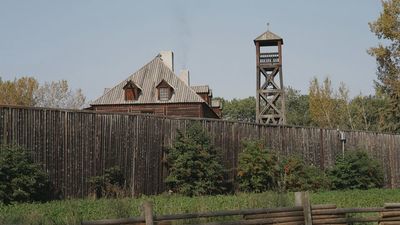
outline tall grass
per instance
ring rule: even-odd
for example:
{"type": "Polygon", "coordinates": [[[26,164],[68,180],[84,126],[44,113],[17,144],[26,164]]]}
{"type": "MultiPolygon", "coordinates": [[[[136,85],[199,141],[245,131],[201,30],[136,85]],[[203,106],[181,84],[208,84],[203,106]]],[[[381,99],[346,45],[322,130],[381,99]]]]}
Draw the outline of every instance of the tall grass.
{"type": "MultiPolygon", "coordinates": [[[[288,206],[292,206],[294,202],[294,198],[293,193],[281,194],[270,192],[256,194],[254,193],[244,193],[233,195],[207,196],[190,198],[182,196],[172,195],[145,196],[138,198],[106,199],[92,200],[94,199],[76,199],[60,201],[54,201],[40,204],[40,203],[6,205],[0,205],[0,224],[65,225],[77,225],[83,220],[92,220],[131,217],[140,215],[140,206],[144,200],[149,200],[153,202],[154,210],[156,215],[208,211],[253,208],[264,208],[288,206]]],[[[311,193],[311,200],[313,204],[335,204],[339,207],[381,207],[386,202],[400,202],[400,189],[393,190],[379,189],[364,191],[357,190],[345,191],[334,191],[311,193]]]]}

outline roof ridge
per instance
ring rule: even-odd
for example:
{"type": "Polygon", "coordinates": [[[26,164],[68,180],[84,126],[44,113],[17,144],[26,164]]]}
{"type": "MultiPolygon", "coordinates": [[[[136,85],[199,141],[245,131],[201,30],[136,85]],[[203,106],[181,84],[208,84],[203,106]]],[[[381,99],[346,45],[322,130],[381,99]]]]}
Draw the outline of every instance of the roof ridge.
{"type": "Polygon", "coordinates": [[[270,41],[275,40],[282,40],[282,38],[276,34],[268,30],[267,31],[258,36],[254,41],[265,41],[272,40],[270,41]]]}

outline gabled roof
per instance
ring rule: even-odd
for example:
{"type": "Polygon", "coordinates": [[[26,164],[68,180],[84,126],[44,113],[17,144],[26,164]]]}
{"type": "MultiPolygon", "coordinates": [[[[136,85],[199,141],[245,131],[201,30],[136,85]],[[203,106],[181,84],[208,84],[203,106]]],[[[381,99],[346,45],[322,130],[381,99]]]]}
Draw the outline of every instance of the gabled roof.
{"type": "Polygon", "coordinates": [[[156,89],[157,88],[163,84],[165,84],[169,86],[170,88],[175,89],[170,83],[163,79],[156,85],[156,89]]]}
{"type": "Polygon", "coordinates": [[[177,77],[171,69],[167,67],[159,56],[157,56],[147,64],[123,81],[105,93],[100,97],[91,103],[91,105],[139,104],[169,103],[203,103],[205,102],[196,92],[177,77]],[[128,80],[132,80],[136,85],[142,89],[142,92],[137,101],[125,101],[123,88],[127,83],[128,80]],[[159,101],[158,98],[156,87],[163,79],[174,88],[174,93],[169,101],[159,101]]]}
{"type": "Polygon", "coordinates": [[[275,34],[270,31],[267,31],[257,37],[254,41],[255,43],[258,42],[276,42],[281,41],[283,45],[283,39],[279,36],[275,34]]]}

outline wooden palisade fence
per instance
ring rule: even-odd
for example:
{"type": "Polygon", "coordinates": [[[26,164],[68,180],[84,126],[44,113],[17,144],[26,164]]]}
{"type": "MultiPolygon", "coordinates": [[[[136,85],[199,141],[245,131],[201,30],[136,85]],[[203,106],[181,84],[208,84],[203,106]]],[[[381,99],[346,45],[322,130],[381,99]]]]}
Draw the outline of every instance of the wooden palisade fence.
{"type": "Polygon", "coordinates": [[[135,224],[144,224],[148,225],[161,224],[170,224],[174,221],[184,220],[203,219],[216,217],[241,216],[241,219],[215,222],[204,222],[203,225],[242,225],[265,224],[294,225],[322,225],[331,224],[340,225],[351,224],[359,222],[373,222],[380,225],[391,225],[400,224],[400,203],[387,203],[384,207],[366,208],[337,208],[336,205],[311,205],[307,192],[299,192],[295,194],[301,196],[300,202],[296,202],[296,207],[269,208],[230,210],[210,212],[203,212],[169,215],[154,215],[151,203],[145,202],[142,207],[143,216],[138,217],[115,219],[109,219],[93,221],[83,221],[81,225],[112,225],[135,224]],[[360,213],[377,214],[372,216],[354,216],[360,213]]]}
{"type": "MultiPolygon", "coordinates": [[[[272,126],[250,123],[205,119],[175,118],[146,115],[137,115],[126,113],[104,113],[89,111],[48,109],[44,108],[33,108],[10,106],[0,106],[0,144],[18,144],[24,146],[31,151],[35,161],[41,163],[48,172],[56,189],[66,197],[79,197],[86,196],[89,190],[88,179],[93,176],[103,175],[105,169],[117,165],[121,168],[132,194],[155,194],[165,191],[164,179],[168,175],[164,164],[165,154],[165,149],[171,145],[176,137],[178,129],[184,130],[192,123],[198,121],[210,135],[214,144],[221,152],[223,163],[228,172],[228,179],[234,181],[241,141],[247,138],[261,139],[265,141],[270,148],[277,150],[286,155],[291,154],[296,154],[303,157],[306,162],[325,168],[333,165],[336,156],[341,154],[342,149],[338,130],[284,126],[272,126]]],[[[383,163],[386,187],[400,187],[400,135],[386,134],[372,132],[348,131],[345,134],[347,139],[346,151],[357,148],[363,149],[383,163]]]]}

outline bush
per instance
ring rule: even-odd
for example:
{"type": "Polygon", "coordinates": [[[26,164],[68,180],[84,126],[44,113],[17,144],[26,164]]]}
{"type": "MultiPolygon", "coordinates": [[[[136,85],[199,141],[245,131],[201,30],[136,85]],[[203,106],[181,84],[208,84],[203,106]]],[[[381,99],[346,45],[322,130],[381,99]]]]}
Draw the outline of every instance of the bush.
{"type": "Polygon", "coordinates": [[[29,153],[23,148],[19,146],[3,145],[0,148],[0,202],[7,204],[15,202],[20,202],[43,201],[50,199],[50,185],[48,176],[39,165],[34,163],[30,157],[29,153]]]}
{"type": "Polygon", "coordinates": [[[207,134],[203,131],[200,123],[195,123],[188,128],[186,133],[179,131],[176,139],[171,148],[167,150],[167,160],[169,168],[169,174],[166,180],[167,186],[174,192],[190,196],[210,194],[221,194],[225,189],[223,182],[223,167],[220,158],[211,142],[207,134]]]}
{"type": "Polygon", "coordinates": [[[126,190],[125,183],[125,179],[119,167],[115,166],[105,170],[104,175],[100,176],[91,177],[89,181],[90,191],[96,198],[107,197],[123,197],[127,195],[126,190]]]}
{"type": "Polygon", "coordinates": [[[300,158],[295,156],[291,156],[283,160],[282,165],[282,169],[283,177],[282,175],[283,182],[282,180],[282,185],[285,190],[292,191],[313,190],[330,189],[330,180],[326,175],[324,171],[312,165],[306,165],[304,161],[300,158]]]}
{"type": "Polygon", "coordinates": [[[277,187],[280,176],[279,159],[277,154],[265,148],[265,147],[261,141],[249,140],[243,142],[243,151],[239,155],[238,176],[239,190],[247,192],[263,192],[267,190],[273,189],[277,187]]]}
{"type": "Polygon", "coordinates": [[[353,151],[346,152],[344,159],[341,156],[337,158],[335,165],[330,171],[329,174],[332,181],[333,189],[362,189],[379,188],[383,187],[384,180],[383,177],[383,171],[381,166],[378,161],[369,157],[367,153],[359,150],[353,151]]]}

